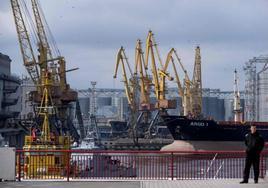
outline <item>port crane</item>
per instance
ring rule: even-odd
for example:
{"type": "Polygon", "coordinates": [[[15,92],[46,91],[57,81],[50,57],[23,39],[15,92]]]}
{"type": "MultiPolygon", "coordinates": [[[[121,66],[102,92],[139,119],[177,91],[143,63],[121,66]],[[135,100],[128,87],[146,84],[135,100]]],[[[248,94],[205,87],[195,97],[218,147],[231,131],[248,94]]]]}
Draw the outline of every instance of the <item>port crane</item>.
{"type": "Polygon", "coordinates": [[[155,109],[157,109],[157,111],[150,123],[147,132],[145,133],[145,137],[150,138],[153,134],[156,123],[157,123],[160,116],[158,115],[163,115],[167,114],[167,109],[175,109],[176,107],[176,100],[170,100],[166,99],[166,78],[171,81],[173,80],[173,76],[172,78],[167,71],[167,67],[165,67],[161,59],[157,45],[155,41],[153,32],[150,30],[147,37],[146,41],[145,58],[145,70],[148,70],[150,64],[153,80],[153,82],[154,90],[157,101],[155,105],[155,109]]]}
{"type": "Polygon", "coordinates": [[[193,75],[192,82],[192,87],[191,91],[192,95],[191,99],[192,111],[194,117],[200,117],[202,113],[202,88],[201,63],[201,57],[200,48],[198,45],[195,50],[195,59],[193,75]]]}
{"type": "Polygon", "coordinates": [[[150,63],[152,70],[154,90],[155,90],[155,95],[157,100],[156,107],[158,109],[162,112],[160,113],[166,113],[166,109],[169,109],[176,108],[176,101],[172,100],[167,100],[166,97],[166,79],[167,77],[170,81],[174,79],[169,75],[165,66],[164,66],[160,57],[159,51],[153,35],[152,31],[149,31],[146,42],[145,64],[145,69],[148,70],[149,62],[149,58],[151,59],[150,63]],[[155,54],[156,54],[160,66],[161,67],[157,69],[156,59],[155,54]]]}
{"type": "Polygon", "coordinates": [[[66,72],[68,72],[77,69],[66,70],[66,63],[64,57],[61,56],[53,38],[42,11],[39,0],[31,0],[32,9],[35,20],[35,26],[31,18],[25,0],[20,1],[16,0],[10,0],[11,4],[16,27],[19,43],[24,65],[28,73],[36,88],[36,90],[30,93],[30,99],[36,106],[40,105],[43,96],[43,92],[45,87],[42,83],[45,77],[44,74],[50,73],[51,84],[49,86],[50,95],[56,108],[56,113],[50,116],[50,120],[54,119],[54,130],[60,135],[67,134],[71,134],[74,140],[78,141],[79,136],[68,115],[69,104],[77,100],[77,92],[71,89],[66,80],[66,72]],[[34,34],[33,36],[37,42],[37,54],[35,53],[34,48],[31,42],[29,33],[26,26],[26,23],[30,23],[28,27],[32,29],[34,34]],[[50,45],[47,35],[48,33],[51,35],[52,45],[50,45]],[[21,7],[23,7],[25,14],[23,14],[21,7]],[[54,48],[54,54],[52,53],[54,48]]]}
{"type": "Polygon", "coordinates": [[[171,62],[172,63],[172,67],[175,75],[175,81],[177,84],[179,96],[181,97],[182,101],[183,115],[185,116],[190,115],[188,114],[192,112],[191,105],[191,89],[192,83],[188,75],[187,71],[184,67],[178,55],[177,51],[173,48],[168,52],[164,68],[166,70],[171,62]],[[180,67],[183,71],[184,74],[183,85],[180,80],[175,62],[175,60],[177,61],[180,66],[180,67]]]}
{"type": "Polygon", "coordinates": [[[144,55],[142,48],[142,43],[140,39],[138,39],[136,44],[135,53],[135,69],[134,73],[136,76],[137,74],[140,79],[140,102],[140,110],[151,110],[152,108],[151,104],[150,103],[150,94],[151,84],[152,86],[151,80],[145,68],[145,64],[144,55]]]}
{"type": "Polygon", "coordinates": [[[144,54],[142,48],[142,43],[140,39],[138,39],[136,44],[135,53],[135,65],[134,74],[138,76],[139,82],[139,87],[140,93],[139,106],[139,110],[140,112],[137,121],[137,125],[138,127],[142,126],[142,132],[147,131],[148,127],[147,126],[149,122],[149,120],[151,116],[151,111],[155,110],[154,105],[150,103],[150,96],[152,81],[146,69],[145,68],[145,63],[144,54]]]}
{"type": "Polygon", "coordinates": [[[117,74],[119,66],[121,63],[123,79],[127,100],[130,107],[130,112],[131,112],[129,124],[130,124],[129,128],[129,132],[133,139],[134,143],[138,143],[137,136],[137,126],[138,108],[137,101],[138,81],[136,73],[134,74],[131,68],[126,55],[125,51],[123,47],[121,47],[118,52],[116,58],[116,65],[114,74],[113,78],[117,78],[117,74]],[[130,78],[128,78],[127,71],[127,69],[130,75],[130,78]]]}

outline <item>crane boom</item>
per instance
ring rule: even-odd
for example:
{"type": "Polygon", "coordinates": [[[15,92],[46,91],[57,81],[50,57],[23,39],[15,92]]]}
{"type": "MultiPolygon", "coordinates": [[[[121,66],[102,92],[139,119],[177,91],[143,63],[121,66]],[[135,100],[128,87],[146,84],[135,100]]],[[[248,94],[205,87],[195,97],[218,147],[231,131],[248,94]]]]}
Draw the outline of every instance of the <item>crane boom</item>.
{"type": "Polygon", "coordinates": [[[183,88],[179,77],[177,71],[177,69],[174,62],[174,57],[173,59],[172,55],[174,52],[175,51],[173,47],[169,52],[167,56],[166,61],[164,67],[166,69],[167,69],[170,61],[172,62],[173,69],[175,74],[176,82],[179,90],[179,94],[182,98],[183,96],[183,92],[184,88],[183,88]]]}
{"type": "Polygon", "coordinates": [[[176,104],[177,103],[173,100],[166,100],[166,95],[165,97],[166,91],[166,78],[170,79],[168,80],[173,80],[173,79],[167,72],[167,71],[163,65],[158,50],[157,45],[154,40],[152,31],[149,31],[146,42],[145,67],[147,69],[148,69],[149,61],[149,56],[151,56],[151,62],[152,70],[156,99],[157,99],[156,108],[163,109],[164,112],[165,110],[166,109],[171,108],[175,108],[176,104]],[[155,59],[155,55],[154,50],[156,51],[159,62],[161,68],[157,70],[157,67],[155,59]]]}
{"type": "Polygon", "coordinates": [[[187,115],[192,111],[191,108],[191,86],[192,84],[189,78],[188,74],[181,61],[175,49],[173,47],[168,53],[165,65],[165,69],[167,69],[170,61],[171,61],[172,65],[174,71],[179,94],[180,95],[182,99],[183,115],[187,115]],[[179,77],[176,66],[174,60],[176,59],[184,73],[184,76],[183,87],[180,80],[179,77]],[[173,54],[175,55],[175,59],[173,58],[173,54]]]}
{"type": "Polygon", "coordinates": [[[161,98],[160,97],[160,93],[159,91],[160,89],[159,82],[158,73],[155,61],[154,50],[154,48],[153,48],[155,45],[153,38],[153,34],[152,31],[149,31],[146,42],[146,46],[145,61],[145,69],[148,70],[149,60],[149,56],[151,56],[151,62],[153,78],[154,84],[155,94],[157,99],[161,98]]]}
{"type": "Polygon", "coordinates": [[[141,89],[140,104],[141,108],[146,110],[150,109],[150,91],[151,81],[148,74],[146,69],[145,68],[145,63],[142,49],[141,40],[137,40],[136,48],[135,53],[135,70],[134,74],[139,74],[137,73],[139,70],[140,80],[141,80],[140,85],[141,89]]]}
{"type": "Polygon", "coordinates": [[[21,53],[23,58],[23,62],[34,84],[37,85],[40,83],[40,74],[36,60],[30,40],[29,35],[26,28],[24,19],[23,18],[20,6],[18,2],[18,0],[11,0],[11,4],[17,32],[21,53]]]}
{"type": "Polygon", "coordinates": [[[31,0],[32,4],[32,7],[36,23],[37,31],[39,32],[37,32],[39,40],[40,46],[42,46],[47,49],[47,54],[48,54],[50,59],[52,59],[52,54],[48,41],[46,33],[44,27],[41,17],[39,9],[40,7],[39,5],[38,7],[37,0],[31,0]]]}
{"type": "Polygon", "coordinates": [[[157,99],[160,100],[165,100],[165,91],[166,87],[165,83],[165,79],[167,76],[169,80],[172,80],[173,78],[169,76],[169,75],[166,71],[161,60],[157,46],[153,37],[153,35],[152,31],[149,31],[146,42],[146,46],[145,63],[145,67],[146,71],[148,69],[149,61],[149,56],[151,56],[151,62],[153,78],[154,82],[155,94],[157,99]],[[161,68],[157,70],[157,67],[155,57],[155,52],[153,51],[157,51],[156,52],[160,66],[161,68]]]}
{"type": "Polygon", "coordinates": [[[117,76],[118,69],[121,62],[122,68],[123,80],[125,88],[125,92],[127,97],[128,103],[133,109],[134,101],[132,90],[128,79],[126,70],[125,65],[126,63],[131,75],[131,78],[133,78],[133,74],[127,59],[124,48],[122,47],[121,47],[118,52],[116,58],[116,65],[115,69],[114,78],[118,77],[117,76]]]}
{"type": "Polygon", "coordinates": [[[52,75],[52,80],[54,83],[54,85],[58,85],[60,82],[61,85],[61,89],[65,89],[66,83],[65,73],[60,73],[60,75],[59,75],[57,67],[57,63],[53,62],[56,60],[59,60],[59,62],[63,61],[64,57],[59,57],[55,58],[53,57],[51,48],[49,44],[48,39],[43,22],[46,22],[44,17],[41,17],[41,12],[42,12],[40,4],[41,3],[37,0],[31,0],[32,4],[33,13],[34,15],[37,29],[37,33],[39,42],[39,50],[43,52],[39,54],[44,54],[45,57],[40,57],[40,59],[44,61],[40,62],[40,66],[45,67],[43,68],[49,67],[51,71],[52,75]],[[61,77],[64,80],[60,81],[61,77]],[[49,65],[48,62],[52,62],[49,65]],[[43,18],[44,21],[42,21],[42,18],[43,18]]]}
{"type": "Polygon", "coordinates": [[[138,142],[137,133],[137,102],[136,98],[137,86],[137,75],[133,73],[127,59],[124,48],[122,46],[117,53],[116,61],[116,65],[115,69],[114,78],[118,77],[117,76],[118,69],[120,62],[122,66],[122,68],[123,80],[125,88],[125,92],[127,97],[128,103],[130,107],[130,119],[128,123],[129,123],[129,130],[128,130],[130,135],[133,139],[133,142],[136,144],[138,142]],[[125,64],[126,64],[130,73],[130,79],[128,79],[127,74],[126,67],[125,69],[125,64]]]}

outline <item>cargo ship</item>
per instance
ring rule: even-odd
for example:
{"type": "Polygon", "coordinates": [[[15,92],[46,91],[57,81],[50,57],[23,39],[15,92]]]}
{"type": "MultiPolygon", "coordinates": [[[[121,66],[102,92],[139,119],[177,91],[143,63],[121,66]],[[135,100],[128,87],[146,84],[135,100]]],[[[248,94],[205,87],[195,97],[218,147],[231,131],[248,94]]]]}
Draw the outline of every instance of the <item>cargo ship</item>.
{"type": "Polygon", "coordinates": [[[185,116],[177,116],[167,115],[162,117],[163,121],[169,130],[173,137],[174,141],[172,144],[166,146],[161,150],[184,150],[191,151],[214,150],[243,150],[245,147],[244,141],[245,139],[245,135],[250,132],[250,125],[257,125],[257,130],[267,143],[268,141],[268,122],[246,122],[224,121],[217,121],[210,119],[192,119],[185,116]]]}
{"type": "MultiPolygon", "coordinates": [[[[166,125],[173,137],[174,141],[173,143],[162,148],[162,150],[176,150],[187,151],[222,150],[245,150],[245,135],[249,133],[251,125],[255,125],[260,135],[264,138],[265,142],[268,142],[268,122],[252,122],[254,121],[247,122],[243,121],[243,113],[240,100],[240,93],[238,87],[238,77],[236,69],[234,72],[234,100],[233,105],[234,121],[216,121],[211,118],[204,118],[201,113],[196,116],[192,116],[191,114],[182,116],[162,115],[162,119],[165,126],[166,125]]],[[[200,113],[202,108],[200,108],[200,113]]],[[[202,103],[199,105],[202,106],[202,103]]]]}

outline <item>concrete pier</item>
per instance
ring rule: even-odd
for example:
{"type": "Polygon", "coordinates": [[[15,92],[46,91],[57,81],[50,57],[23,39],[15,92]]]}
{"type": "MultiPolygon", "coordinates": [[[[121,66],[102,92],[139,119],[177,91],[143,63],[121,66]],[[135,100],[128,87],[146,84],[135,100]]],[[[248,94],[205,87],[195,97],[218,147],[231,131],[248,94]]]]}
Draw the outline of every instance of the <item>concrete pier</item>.
{"type": "Polygon", "coordinates": [[[227,188],[225,187],[232,188],[268,188],[268,180],[260,179],[259,184],[254,184],[252,179],[250,179],[248,184],[238,184],[242,179],[218,179],[216,180],[177,180],[173,181],[169,180],[142,181],[99,181],[91,182],[93,181],[81,182],[61,182],[41,181],[43,182],[38,181],[16,182],[0,182],[0,188],[44,188],[42,187],[51,188],[75,188],[73,187],[80,188],[100,188],[98,187],[105,188],[179,188],[197,188],[204,187],[223,188],[227,188]]]}

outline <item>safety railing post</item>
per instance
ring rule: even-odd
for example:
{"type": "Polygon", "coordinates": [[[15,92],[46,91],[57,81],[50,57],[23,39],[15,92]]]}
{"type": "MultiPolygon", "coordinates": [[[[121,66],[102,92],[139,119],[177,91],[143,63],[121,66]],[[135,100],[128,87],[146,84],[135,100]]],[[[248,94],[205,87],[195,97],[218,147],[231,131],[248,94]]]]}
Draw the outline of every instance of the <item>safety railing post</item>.
{"type": "Polygon", "coordinates": [[[263,157],[264,159],[263,158],[264,164],[263,163],[264,169],[264,178],[267,178],[267,174],[268,176],[267,171],[267,167],[268,155],[266,152],[263,157]]]}
{"type": "Polygon", "coordinates": [[[18,168],[18,181],[21,181],[21,153],[17,151],[16,150],[16,155],[20,155],[18,157],[18,164],[17,162],[18,168]]]}
{"type": "Polygon", "coordinates": [[[267,173],[267,166],[268,158],[268,154],[267,152],[264,156],[264,159],[265,163],[264,161],[265,165],[264,163],[265,169],[265,178],[266,178],[268,174],[267,173]]]}
{"type": "Polygon", "coordinates": [[[261,152],[260,157],[260,178],[263,178],[263,156],[261,152]]]}
{"type": "Polygon", "coordinates": [[[174,166],[173,168],[174,162],[174,155],[172,151],[171,156],[171,178],[173,181],[174,177],[174,166]]]}
{"type": "Polygon", "coordinates": [[[266,160],[265,154],[261,153],[260,158],[260,169],[261,173],[260,171],[260,177],[263,178],[265,177],[266,169],[266,164],[265,160],[266,160]]]}
{"type": "Polygon", "coordinates": [[[67,182],[69,182],[70,172],[70,150],[68,150],[67,153],[67,182]]]}

